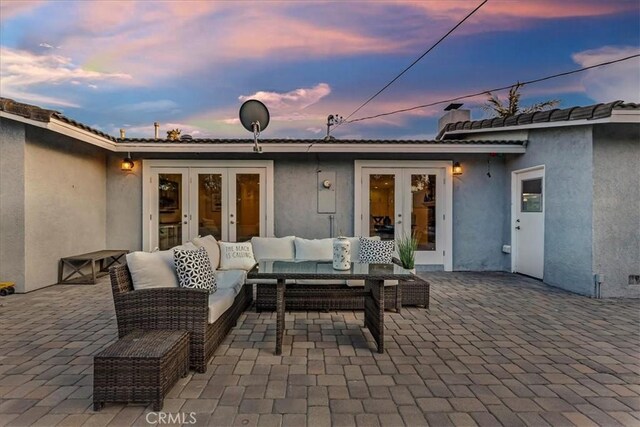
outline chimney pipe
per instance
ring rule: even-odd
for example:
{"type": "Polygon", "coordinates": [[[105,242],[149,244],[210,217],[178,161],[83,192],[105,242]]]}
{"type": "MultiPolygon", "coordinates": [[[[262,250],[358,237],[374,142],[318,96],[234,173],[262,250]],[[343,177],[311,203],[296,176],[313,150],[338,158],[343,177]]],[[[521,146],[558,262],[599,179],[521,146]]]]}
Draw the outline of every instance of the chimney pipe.
{"type": "Polygon", "coordinates": [[[158,122],[154,122],[155,134],[155,139],[159,139],[159,124],[158,122]]]}
{"type": "Polygon", "coordinates": [[[438,124],[438,132],[440,132],[446,125],[450,123],[454,123],[462,121],[469,121],[471,116],[470,110],[466,109],[459,109],[464,104],[451,104],[445,108],[446,113],[439,119],[438,124]]]}
{"type": "Polygon", "coordinates": [[[125,133],[125,129],[122,129],[121,127],[120,132],[120,137],[121,139],[125,139],[126,135],[125,133]]]}

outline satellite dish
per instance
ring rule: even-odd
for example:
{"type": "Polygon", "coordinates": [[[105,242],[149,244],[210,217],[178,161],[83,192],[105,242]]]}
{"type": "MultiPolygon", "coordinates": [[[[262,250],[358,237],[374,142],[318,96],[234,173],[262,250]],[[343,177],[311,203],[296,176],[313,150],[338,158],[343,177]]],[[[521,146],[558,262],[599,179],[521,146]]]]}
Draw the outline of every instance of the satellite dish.
{"type": "Polygon", "coordinates": [[[244,102],[240,108],[239,117],[243,127],[254,134],[254,152],[262,152],[262,148],[258,144],[258,137],[261,131],[267,128],[270,120],[269,112],[266,106],[260,101],[253,99],[244,102]]]}

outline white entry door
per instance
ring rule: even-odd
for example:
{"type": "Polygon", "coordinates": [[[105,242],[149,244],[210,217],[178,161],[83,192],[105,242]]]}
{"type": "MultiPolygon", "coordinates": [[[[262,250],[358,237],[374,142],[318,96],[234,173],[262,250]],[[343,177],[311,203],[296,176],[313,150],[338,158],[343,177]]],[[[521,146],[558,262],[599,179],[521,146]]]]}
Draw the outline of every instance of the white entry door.
{"type": "Polygon", "coordinates": [[[145,182],[143,190],[147,201],[144,206],[143,222],[146,218],[148,226],[143,234],[143,249],[148,250],[158,247],[161,251],[188,241],[198,236],[212,235],[218,240],[234,242],[246,241],[255,236],[267,236],[273,234],[273,207],[267,194],[269,187],[267,181],[273,176],[271,167],[172,167],[168,166],[154,167],[151,160],[146,172],[151,176],[145,182]]]}
{"type": "Polygon", "coordinates": [[[404,236],[415,235],[418,241],[418,248],[416,252],[416,264],[431,264],[440,265],[445,263],[445,253],[446,229],[444,225],[445,217],[445,168],[397,168],[366,167],[361,169],[362,188],[361,193],[361,214],[360,235],[369,236],[378,236],[383,240],[396,240],[404,236]]]}
{"type": "Polygon", "coordinates": [[[545,209],[544,190],[544,167],[514,172],[512,176],[513,181],[512,210],[515,214],[512,221],[513,271],[533,277],[542,279],[544,271],[544,213],[545,209]]]}

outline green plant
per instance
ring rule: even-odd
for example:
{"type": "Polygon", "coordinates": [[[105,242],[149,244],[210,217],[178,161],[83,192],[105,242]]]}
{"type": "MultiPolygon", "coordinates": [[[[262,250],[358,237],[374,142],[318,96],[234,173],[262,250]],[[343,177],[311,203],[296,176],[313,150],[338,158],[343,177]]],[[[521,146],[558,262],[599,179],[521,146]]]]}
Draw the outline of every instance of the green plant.
{"type": "Polygon", "coordinates": [[[528,107],[520,107],[520,99],[521,95],[520,90],[524,84],[518,83],[510,88],[506,102],[502,100],[490,92],[487,92],[489,96],[486,103],[481,108],[496,117],[506,118],[521,113],[529,113],[547,110],[556,106],[561,102],[558,100],[550,100],[534,104],[528,107]]]}
{"type": "Polygon", "coordinates": [[[405,234],[400,237],[397,242],[397,249],[400,261],[404,269],[413,269],[415,266],[415,252],[418,246],[418,236],[415,232],[410,235],[405,234]]]}

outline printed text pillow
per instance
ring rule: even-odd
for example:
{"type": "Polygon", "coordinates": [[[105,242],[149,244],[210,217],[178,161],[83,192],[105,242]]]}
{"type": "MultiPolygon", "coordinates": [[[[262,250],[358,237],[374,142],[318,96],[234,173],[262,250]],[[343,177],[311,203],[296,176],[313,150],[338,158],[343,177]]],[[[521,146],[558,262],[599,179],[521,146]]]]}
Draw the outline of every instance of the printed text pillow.
{"type": "Polygon", "coordinates": [[[253,254],[251,242],[233,243],[219,241],[220,251],[220,261],[219,270],[232,270],[236,269],[245,270],[250,270],[254,266],[256,262],[253,254]]]}

